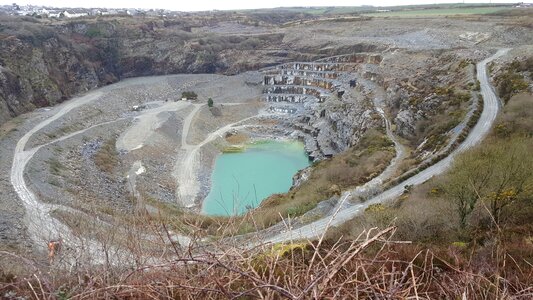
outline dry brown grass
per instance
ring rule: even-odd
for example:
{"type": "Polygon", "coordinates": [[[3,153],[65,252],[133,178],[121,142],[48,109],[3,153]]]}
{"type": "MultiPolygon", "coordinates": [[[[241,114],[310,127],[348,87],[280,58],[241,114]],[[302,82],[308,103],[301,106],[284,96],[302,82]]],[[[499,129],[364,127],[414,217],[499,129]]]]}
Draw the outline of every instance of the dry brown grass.
{"type": "Polygon", "coordinates": [[[97,167],[102,171],[108,173],[112,172],[118,164],[119,160],[118,159],[118,154],[115,148],[116,139],[111,139],[106,141],[96,153],[94,156],[94,161],[97,167]]]}
{"type": "MultiPolygon", "coordinates": [[[[260,246],[252,249],[237,248],[218,243],[212,252],[193,246],[185,250],[175,246],[173,257],[156,264],[120,265],[112,268],[92,265],[79,265],[69,270],[56,266],[51,267],[7,252],[0,252],[2,258],[26,269],[18,276],[5,271],[0,273],[0,292],[3,297],[23,297],[35,299],[337,299],[369,298],[374,299],[455,299],[463,297],[470,299],[499,299],[511,297],[532,297],[533,292],[530,286],[531,271],[518,270],[514,273],[484,274],[480,268],[468,267],[468,262],[464,261],[456,249],[441,253],[420,249],[411,245],[407,242],[394,240],[395,227],[388,227],[382,230],[373,228],[360,234],[351,241],[329,240],[260,246]],[[512,275],[521,274],[519,278],[512,275]]],[[[504,262],[512,264],[511,257],[504,262]]]]}
{"type": "Polygon", "coordinates": [[[510,134],[526,136],[533,136],[533,120],[532,116],[533,108],[533,95],[529,93],[520,93],[520,94],[513,96],[504,108],[504,114],[501,115],[495,127],[495,132],[497,136],[504,137],[509,136],[510,134]]]}
{"type": "Polygon", "coordinates": [[[236,133],[238,134],[234,134],[226,136],[225,138],[227,142],[233,145],[243,144],[249,140],[249,136],[245,134],[241,133],[236,133]]]}

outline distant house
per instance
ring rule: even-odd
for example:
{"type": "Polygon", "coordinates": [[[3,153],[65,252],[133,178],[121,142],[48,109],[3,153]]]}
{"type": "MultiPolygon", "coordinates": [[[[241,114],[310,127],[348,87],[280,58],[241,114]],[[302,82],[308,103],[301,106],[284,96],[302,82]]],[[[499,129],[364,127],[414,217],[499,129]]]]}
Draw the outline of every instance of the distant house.
{"type": "Polygon", "coordinates": [[[60,10],[59,10],[51,9],[53,10],[49,10],[48,15],[48,17],[53,18],[59,18],[64,17],[64,11],[60,10]]]}
{"type": "Polygon", "coordinates": [[[86,12],[80,12],[68,11],[64,11],[63,13],[65,17],[70,18],[74,18],[86,16],[90,15],[86,12]]]}
{"type": "Polygon", "coordinates": [[[50,14],[50,12],[45,8],[41,9],[38,13],[39,15],[44,16],[49,16],[50,14]]]}
{"type": "Polygon", "coordinates": [[[514,7],[519,8],[529,8],[533,7],[533,3],[519,3],[514,7]]]}

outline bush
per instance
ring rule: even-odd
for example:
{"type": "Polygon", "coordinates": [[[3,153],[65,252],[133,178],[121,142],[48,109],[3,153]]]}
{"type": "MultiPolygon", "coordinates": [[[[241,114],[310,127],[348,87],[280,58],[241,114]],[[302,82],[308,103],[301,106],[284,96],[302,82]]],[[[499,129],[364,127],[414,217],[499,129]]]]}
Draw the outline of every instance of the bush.
{"type": "Polygon", "coordinates": [[[184,98],[190,100],[195,100],[199,97],[198,96],[194,91],[184,91],[186,92],[182,92],[182,98],[184,98]]]}
{"type": "Polygon", "coordinates": [[[531,113],[533,110],[533,97],[527,93],[522,93],[511,98],[504,108],[504,112],[496,124],[495,131],[498,136],[502,138],[507,138],[511,136],[532,137],[533,135],[533,118],[531,113]]]}
{"type": "Polygon", "coordinates": [[[62,168],[63,170],[63,165],[61,164],[57,158],[56,158],[53,157],[48,160],[49,168],[51,174],[56,175],[60,175],[62,168]]]}
{"type": "Polygon", "coordinates": [[[512,96],[517,94],[528,89],[528,85],[523,78],[522,75],[509,71],[507,72],[497,77],[496,81],[498,84],[498,94],[506,103],[510,100],[512,96]]]}

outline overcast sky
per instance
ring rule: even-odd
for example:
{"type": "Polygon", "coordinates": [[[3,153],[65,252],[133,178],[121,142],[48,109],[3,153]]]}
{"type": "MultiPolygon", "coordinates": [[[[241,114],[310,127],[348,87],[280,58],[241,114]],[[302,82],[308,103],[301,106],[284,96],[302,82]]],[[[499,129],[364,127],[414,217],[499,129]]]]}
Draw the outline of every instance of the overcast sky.
{"type": "MultiPolygon", "coordinates": [[[[96,7],[119,8],[162,8],[180,11],[191,11],[208,10],[239,9],[264,8],[300,6],[344,6],[377,5],[383,6],[394,5],[419,4],[452,3],[462,2],[457,0],[441,0],[437,1],[417,0],[401,0],[397,1],[387,0],[380,1],[370,0],[270,0],[266,1],[248,0],[180,0],[176,1],[168,0],[153,0],[149,1],[143,0],[46,0],[23,0],[19,1],[9,0],[0,0],[0,4],[10,4],[14,2],[20,5],[44,5],[56,7],[96,7]]],[[[480,3],[489,2],[489,0],[466,0],[465,3],[480,3]]],[[[495,0],[492,2],[505,3],[515,3],[521,1],[495,0]]],[[[532,2],[526,0],[525,2],[532,2]]]]}

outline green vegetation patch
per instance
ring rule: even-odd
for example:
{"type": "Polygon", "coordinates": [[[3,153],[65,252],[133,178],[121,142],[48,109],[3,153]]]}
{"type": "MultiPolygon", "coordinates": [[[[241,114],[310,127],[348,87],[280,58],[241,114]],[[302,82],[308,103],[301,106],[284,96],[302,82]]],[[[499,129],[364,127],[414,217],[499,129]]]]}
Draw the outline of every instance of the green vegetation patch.
{"type": "Polygon", "coordinates": [[[86,35],[91,38],[101,37],[103,36],[103,32],[98,28],[96,27],[92,27],[87,30],[86,35]]]}
{"type": "Polygon", "coordinates": [[[246,149],[246,147],[239,145],[231,145],[233,146],[228,146],[223,149],[222,152],[223,153],[241,153],[245,151],[246,149]]]}
{"type": "Polygon", "coordinates": [[[412,141],[412,147],[418,147],[423,141],[424,143],[414,154],[425,151],[434,152],[443,148],[447,143],[449,139],[448,132],[460,124],[465,119],[468,104],[472,98],[470,91],[457,90],[452,87],[435,87],[435,93],[442,99],[439,105],[436,109],[437,114],[418,122],[415,129],[415,136],[412,141]]]}
{"type": "Polygon", "coordinates": [[[47,161],[47,162],[49,166],[50,173],[57,176],[61,174],[62,169],[64,168],[60,161],[57,158],[53,157],[47,161]]]}

